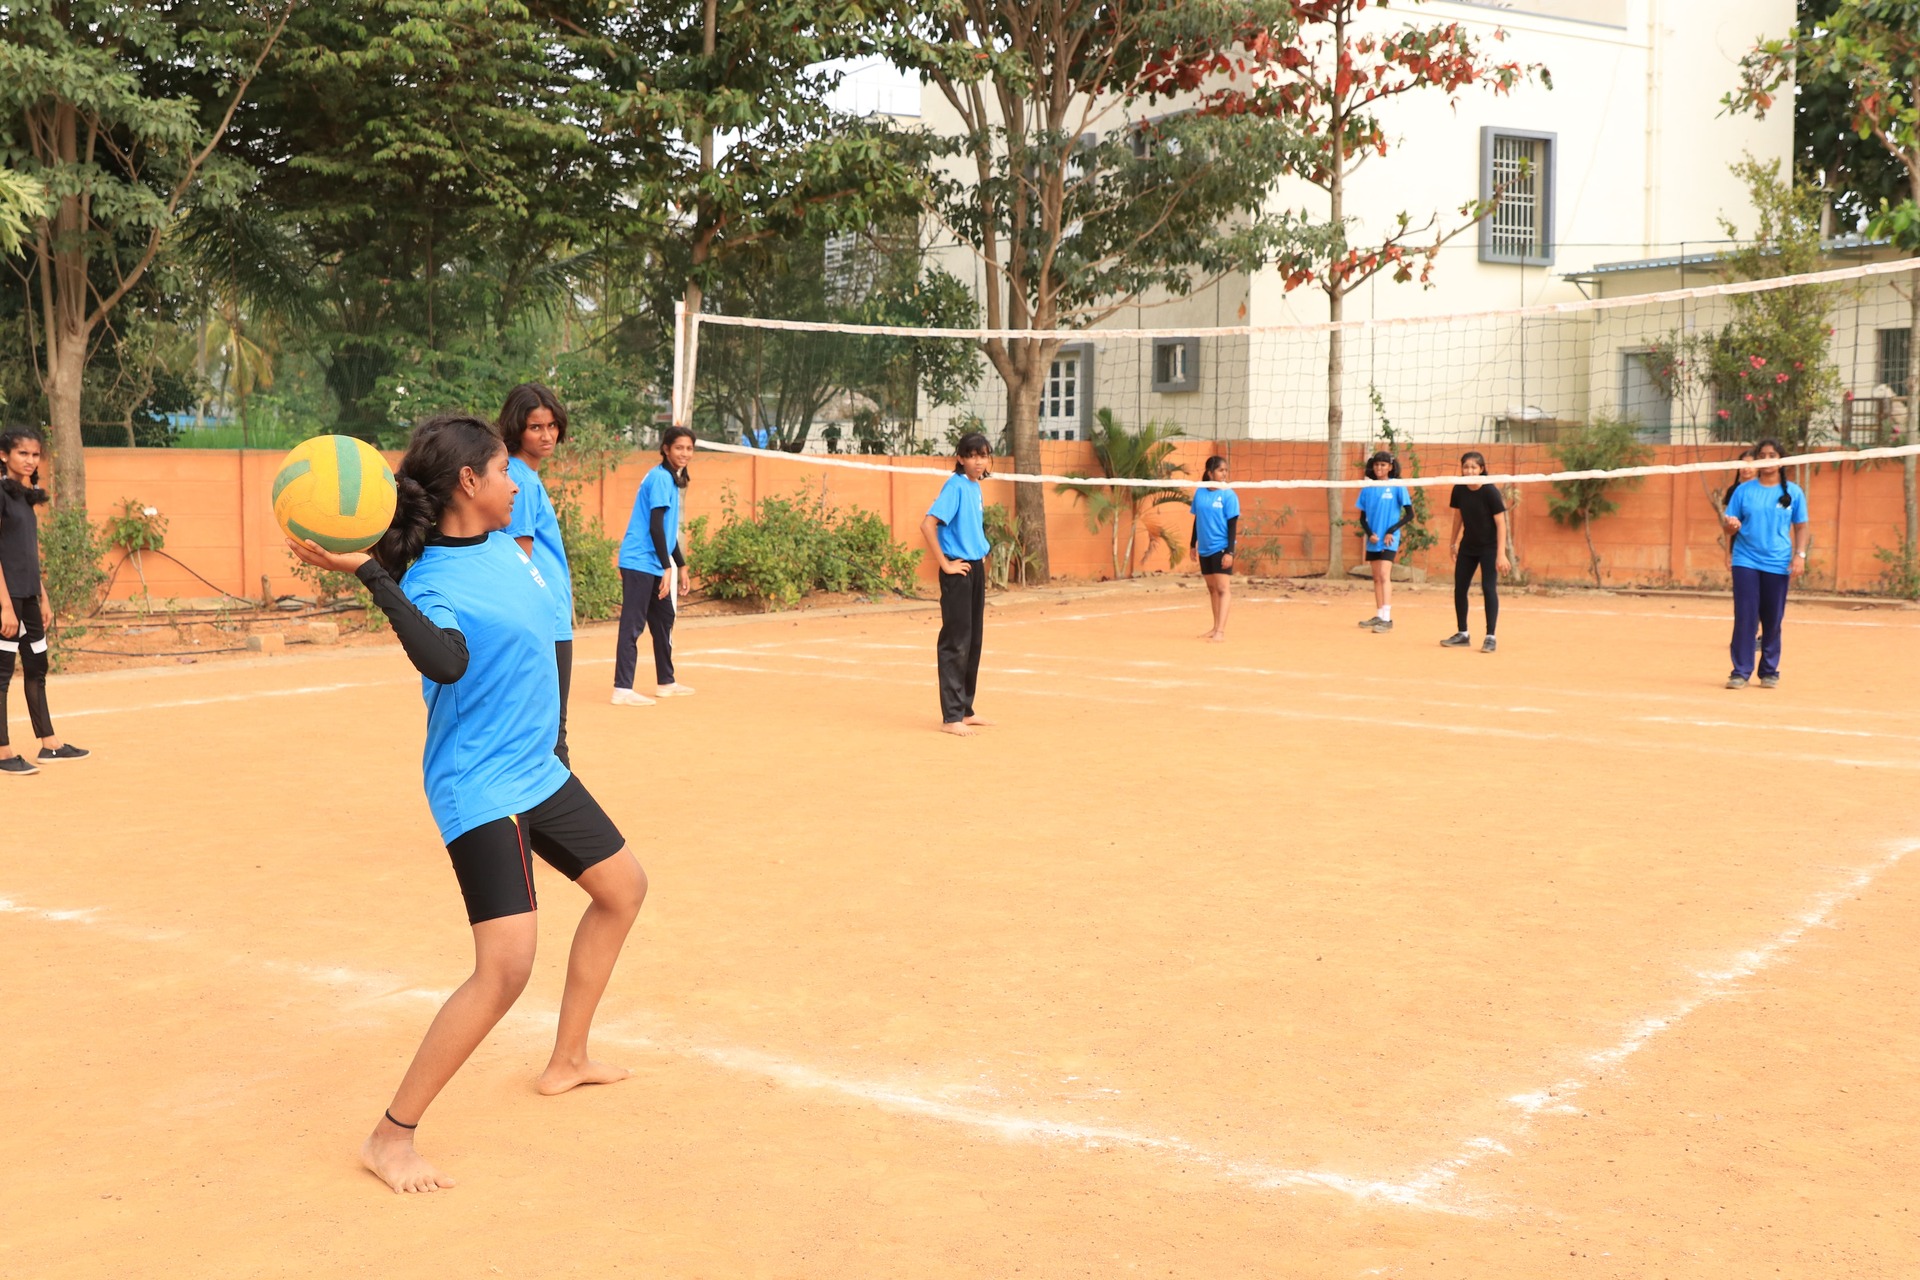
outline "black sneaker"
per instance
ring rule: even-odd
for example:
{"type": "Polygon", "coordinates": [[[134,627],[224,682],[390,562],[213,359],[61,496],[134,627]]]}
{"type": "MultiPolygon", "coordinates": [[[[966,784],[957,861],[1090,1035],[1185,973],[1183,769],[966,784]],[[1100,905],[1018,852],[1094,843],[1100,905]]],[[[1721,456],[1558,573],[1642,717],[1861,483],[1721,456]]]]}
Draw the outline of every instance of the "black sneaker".
{"type": "Polygon", "coordinates": [[[1725,687],[1729,689],[1742,689],[1748,686],[1748,677],[1737,674],[1733,674],[1727,679],[1725,687]]]}
{"type": "Polygon", "coordinates": [[[1387,619],[1380,619],[1376,618],[1371,625],[1371,629],[1377,634],[1391,631],[1393,627],[1392,621],[1387,619]]]}
{"type": "Polygon", "coordinates": [[[1481,653],[1493,653],[1497,651],[1497,641],[1495,636],[1491,635],[1487,635],[1484,639],[1481,649],[1481,653]]]}
{"type": "Polygon", "coordinates": [[[24,757],[19,755],[13,755],[0,760],[0,772],[20,776],[25,776],[37,774],[38,768],[24,757]]]}
{"type": "Polygon", "coordinates": [[[1469,634],[1463,631],[1451,635],[1440,642],[1441,647],[1470,647],[1471,643],[1469,634]]]}
{"type": "Polygon", "coordinates": [[[68,742],[57,749],[41,748],[36,759],[40,762],[69,761],[87,758],[92,753],[88,750],[80,748],[68,742]]]}
{"type": "Polygon", "coordinates": [[[1377,614],[1360,621],[1357,625],[1363,629],[1371,629],[1377,626],[1381,621],[1377,614]]]}
{"type": "Polygon", "coordinates": [[[1761,688],[1774,688],[1779,685],[1780,679],[1779,674],[1760,675],[1759,681],[1761,688]]]}

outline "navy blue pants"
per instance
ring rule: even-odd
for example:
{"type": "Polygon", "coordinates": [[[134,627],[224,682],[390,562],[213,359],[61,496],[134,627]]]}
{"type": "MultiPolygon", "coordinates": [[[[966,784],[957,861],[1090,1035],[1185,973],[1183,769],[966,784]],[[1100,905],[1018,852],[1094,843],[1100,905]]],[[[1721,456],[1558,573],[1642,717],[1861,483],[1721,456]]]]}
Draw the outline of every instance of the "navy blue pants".
{"type": "Polygon", "coordinates": [[[1790,578],[1789,574],[1775,574],[1737,565],[1732,568],[1734,608],[1734,620],[1730,651],[1733,675],[1747,678],[1753,676],[1756,630],[1760,641],[1759,674],[1764,677],[1778,674],[1782,646],[1781,634],[1790,578]]]}
{"type": "Polygon", "coordinates": [[[633,688],[637,663],[637,644],[640,633],[651,631],[657,685],[673,684],[675,680],[672,652],[672,629],[676,618],[671,592],[664,598],[658,593],[662,577],[622,567],[620,571],[622,582],[622,604],[616,641],[614,688],[629,690],[633,688]]]}

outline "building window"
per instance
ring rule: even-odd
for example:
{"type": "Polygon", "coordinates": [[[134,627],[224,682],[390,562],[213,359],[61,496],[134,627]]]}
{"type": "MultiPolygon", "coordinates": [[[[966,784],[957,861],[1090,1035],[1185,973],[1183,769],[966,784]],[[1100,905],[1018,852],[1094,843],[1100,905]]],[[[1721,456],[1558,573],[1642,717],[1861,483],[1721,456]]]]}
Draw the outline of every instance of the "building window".
{"type": "Polygon", "coordinates": [[[1908,378],[1910,368],[1911,330],[1907,328],[1878,330],[1878,349],[1877,382],[1889,388],[1897,398],[1909,395],[1908,378]]]}
{"type": "Polygon", "coordinates": [[[1492,202],[1492,210],[1480,225],[1480,259],[1485,262],[1548,266],[1554,261],[1553,201],[1556,134],[1489,128],[1482,129],[1481,199],[1492,202]]]}
{"type": "Polygon", "coordinates": [[[1671,435],[1672,401],[1653,367],[1654,353],[1643,349],[1621,351],[1620,413],[1623,420],[1632,423],[1643,442],[1667,443],[1671,435]]]}
{"type": "Polygon", "coordinates": [[[1053,359],[1043,388],[1039,423],[1041,439],[1072,440],[1079,438],[1081,389],[1081,360],[1078,352],[1063,351],[1053,359]]]}
{"type": "Polygon", "coordinates": [[[1152,391],[1164,393],[1192,392],[1198,389],[1199,365],[1199,338],[1155,338],[1153,342],[1152,391]]]}

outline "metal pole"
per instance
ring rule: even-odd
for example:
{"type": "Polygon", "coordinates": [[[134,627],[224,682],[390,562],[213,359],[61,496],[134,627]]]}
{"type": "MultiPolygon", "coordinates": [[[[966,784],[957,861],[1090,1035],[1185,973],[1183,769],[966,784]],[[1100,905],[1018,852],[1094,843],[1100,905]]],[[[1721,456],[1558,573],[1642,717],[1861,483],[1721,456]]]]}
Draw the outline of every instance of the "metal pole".
{"type": "Polygon", "coordinates": [[[669,409],[670,421],[672,425],[682,424],[683,368],[683,340],[686,310],[684,299],[676,299],[674,307],[674,325],[672,341],[672,374],[669,409]]]}

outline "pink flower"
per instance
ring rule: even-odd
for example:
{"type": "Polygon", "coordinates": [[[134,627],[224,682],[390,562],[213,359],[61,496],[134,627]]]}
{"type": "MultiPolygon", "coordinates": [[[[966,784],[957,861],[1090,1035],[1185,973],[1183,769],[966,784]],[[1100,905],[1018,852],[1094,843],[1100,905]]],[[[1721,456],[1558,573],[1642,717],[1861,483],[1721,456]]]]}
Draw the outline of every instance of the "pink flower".
{"type": "Polygon", "coordinates": [[[1804,370],[1804,363],[1799,361],[1795,361],[1793,367],[1795,371],[1800,371],[1804,370]]]}
{"type": "Polygon", "coordinates": [[[1752,368],[1756,370],[1765,367],[1767,362],[1765,358],[1757,355],[1749,356],[1749,361],[1752,368]]]}
{"type": "Polygon", "coordinates": [[[1740,379],[1745,380],[1748,376],[1748,371],[1741,371],[1738,375],[1740,379]]]}
{"type": "Polygon", "coordinates": [[[1850,402],[1854,399],[1854,393],[1849,389],[1843,393],[1843,401],[1850,402]]]}
{"type": "Polygon", "coordinates": [[[1720,409],[1716,411],[1717,417],[1724,420],[1730,418],[1730,412],[1726,409],[1720,409]]]}
{"type": "Polygon", "coordinates": [[[1784,372],[1776,374],[1776,384],[1781,384],[1786,383],[1789,379],[1789,374],[1784,372]]]}
{"type": "Polygon", "coordinates": [[[1751,402],[1756,398],[1752,393],[1747,393],[1743,396],[1746,401],[1751,402]]]}

